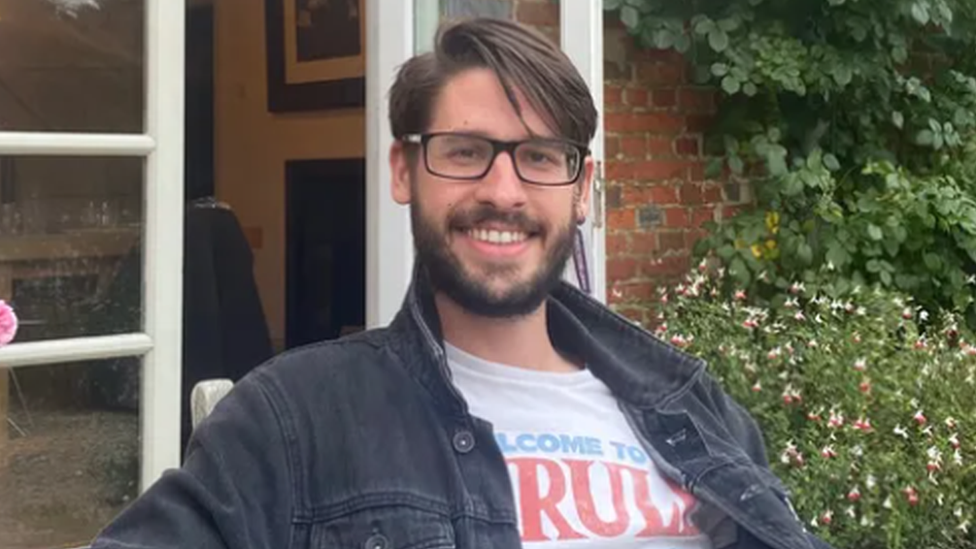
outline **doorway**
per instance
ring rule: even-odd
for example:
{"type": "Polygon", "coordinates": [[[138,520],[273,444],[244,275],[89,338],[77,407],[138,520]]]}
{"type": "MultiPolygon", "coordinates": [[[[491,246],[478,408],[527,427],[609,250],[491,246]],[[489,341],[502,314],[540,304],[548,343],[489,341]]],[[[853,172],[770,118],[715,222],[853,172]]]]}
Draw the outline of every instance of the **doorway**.
{"type": "Polygon", "coordinates": [[[366,292],[365,275],[366,235],[365,198],[365,163],[363,158],[350,159],[293,161],[286,164],[286,347],[291,348],[338,337],[364,329],[366,292]]]}

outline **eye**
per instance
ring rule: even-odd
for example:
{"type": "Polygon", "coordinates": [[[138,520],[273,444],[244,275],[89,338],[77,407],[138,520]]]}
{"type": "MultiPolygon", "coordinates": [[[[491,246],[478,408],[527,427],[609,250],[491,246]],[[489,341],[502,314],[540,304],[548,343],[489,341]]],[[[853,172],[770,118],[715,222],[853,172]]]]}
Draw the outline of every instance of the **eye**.
{"type": "Polygon", "coordinates": [[[476,159],[482,157],[482,152],[478,148],[461,146],[455,146],[448,150],[448,156],[452,158],[461,159],[476,159]]]}
{"type": "Polygon", "coordinates": [[[548,165],[558,163],[559,154],[555,151],[542,147],[533,147],[525,149],[522,156],[524,160],[537,165],[548,165]]]}

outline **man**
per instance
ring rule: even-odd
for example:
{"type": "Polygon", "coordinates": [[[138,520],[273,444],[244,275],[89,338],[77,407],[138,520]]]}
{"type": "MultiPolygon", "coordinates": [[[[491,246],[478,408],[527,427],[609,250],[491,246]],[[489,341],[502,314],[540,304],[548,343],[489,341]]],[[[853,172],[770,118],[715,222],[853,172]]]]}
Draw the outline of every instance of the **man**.
{"type": "Polygon", "coordinates": [[[183,469],[167,474],[100,536],[95,548],[163,547],[437,549],[456,548],[750,548],[807,549],[827,546],[804,532],[766,463],[761,437],[753,421],[707,377],[700,362],[662,343],[559,279],[573,248],[572,233],[588,212],[593,165],[586,146],[594,135],[597,115],[588,90],[568,59],[545,38],[513,23],[481,18],[442,29],[435,51],[404,64],[390,93],[392,193],[395,201],[410,207],[417,259],[414,279],[400,312],[390,327],[286,353],[242,380],[196,431],[183,469]]]}

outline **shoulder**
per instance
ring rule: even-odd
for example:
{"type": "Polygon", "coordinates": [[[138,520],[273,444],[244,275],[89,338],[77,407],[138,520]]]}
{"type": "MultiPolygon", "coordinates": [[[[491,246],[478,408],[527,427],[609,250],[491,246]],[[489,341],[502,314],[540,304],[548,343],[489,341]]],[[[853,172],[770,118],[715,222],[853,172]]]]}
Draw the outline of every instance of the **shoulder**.
{"type": "Polygon", "coordinates": [[[275,397],[281,396],[291,400],[304,394],[320,394],[338,385],[346,387],[358,379],[383,377],[377,375],[379,370],[388,370],[395,357],[388,351],[389,332],[385,329],[375,329],[337,339],[307,345],[282,352],[254,370],[243,382],[251,378],[275,397]]]}

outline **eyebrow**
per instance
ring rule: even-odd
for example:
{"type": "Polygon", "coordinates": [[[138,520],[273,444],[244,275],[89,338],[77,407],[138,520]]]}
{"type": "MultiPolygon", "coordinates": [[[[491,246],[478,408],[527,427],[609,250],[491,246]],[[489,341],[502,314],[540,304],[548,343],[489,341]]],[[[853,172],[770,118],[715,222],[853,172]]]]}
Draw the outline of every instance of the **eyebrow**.
{"type": "Polygon", "coordinates": [[[534,134],[513,139],[504,139],[496,137],[485,130],[471,129],[452,129],[436,130],[430,129],[427,133],[454,133],[464,135],[468,135],[502,141],[520,141],[543,140],[563,140],[559,136],[551,135],[534,134]]]}

